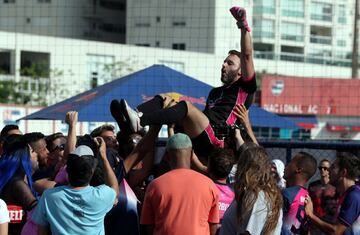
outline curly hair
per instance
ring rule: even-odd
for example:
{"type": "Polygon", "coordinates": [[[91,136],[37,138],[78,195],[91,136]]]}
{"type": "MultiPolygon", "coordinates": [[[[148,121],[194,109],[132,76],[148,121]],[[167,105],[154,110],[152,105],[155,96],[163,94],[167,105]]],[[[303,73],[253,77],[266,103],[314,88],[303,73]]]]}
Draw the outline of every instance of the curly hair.
{"type": "Polygon", "coordinates": [[[265,194],[265,198],[268,203],[268,211],[267,220],[262,231],[262,234],[271,234],[276,227],[282,206],[282,198],[280,190],[277,186],[274,178],[271,173],[271,165],[270,160],[264,148],[252,144],[241,153],[237,166],[237,171],[235,177],[235,199],[237,203],[237,217],[238,223],[243,223],[246,217],[247,219],[252,211],[252,209],[261,191],[265,194]]]}

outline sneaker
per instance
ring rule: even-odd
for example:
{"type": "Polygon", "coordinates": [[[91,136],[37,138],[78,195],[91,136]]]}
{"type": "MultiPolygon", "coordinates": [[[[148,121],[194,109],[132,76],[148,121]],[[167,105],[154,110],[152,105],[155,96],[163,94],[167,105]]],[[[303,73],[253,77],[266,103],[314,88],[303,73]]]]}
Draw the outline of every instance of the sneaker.
{"type": "Polygon", "coordinates": [[[124,99],[122,99],[120,100],[121,112],[125,118],[128,126],[133,133],[140,131],[140,130],[144,128],[140,125],[140,118],[142,115],[142,113],[134,110],[130,107],[124,99]]]}
{"type": "Polygon", "coordinates": [[[237,24],[238,28],[243,29],[244,29],[249,32],[251,32],[251,28],[250,28],[246,19],[246,10],[243,8],[236,6],[235,6],[231,8],[230,11],[233,16],[237,21],[237,24]]]}
{"type": "Polygon", "coordinates": [[[125,131],[123,132],[126,133],[130,134],[131,132],[131,131],[126,121],[126,119],[124,115],[122,114],[121,109],[121,105],[119,101],[119,100],[114,99],[113,101],[112,99],[110,106],[110,110],[111,114],[116,121],[121,131],[125,131]]]}

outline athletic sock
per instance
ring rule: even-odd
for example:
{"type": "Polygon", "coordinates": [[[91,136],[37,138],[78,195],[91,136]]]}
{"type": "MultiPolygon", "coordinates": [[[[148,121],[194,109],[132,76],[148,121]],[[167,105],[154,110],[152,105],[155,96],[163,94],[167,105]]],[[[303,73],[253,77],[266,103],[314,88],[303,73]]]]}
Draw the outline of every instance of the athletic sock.
{"type": "Polygon", "coordinates": [[[159,110],[147,113],[143,113],[141,117],[140,118],[140,122],[141,126],[144,126],[153,124],[157,125],[168,124],[177,123],[179,122],[187,115],[188,109],[187,105],[185,101],[182,101],[169,108],[159,110]]]}
{"type": "Polygon", "coordinates": [[[137,111],[144,113],[151,113],[155,111],[157,111],[163,108],[163,98],[159,95],[157,95],[150,100],[137,106],[137,111]]]}

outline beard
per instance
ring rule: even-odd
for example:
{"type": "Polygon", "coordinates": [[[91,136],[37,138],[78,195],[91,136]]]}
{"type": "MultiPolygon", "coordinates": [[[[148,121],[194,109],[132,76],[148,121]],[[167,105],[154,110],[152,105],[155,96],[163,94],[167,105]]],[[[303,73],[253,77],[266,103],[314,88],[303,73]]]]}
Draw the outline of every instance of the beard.
{"type": "Polygon", "coordinates": [[[233,83],[236,79],[238,72],[239,71],[230,71],[227,73],[222,73],[221,76],[221,82],[225,85],[229,85],[233,83]]]}

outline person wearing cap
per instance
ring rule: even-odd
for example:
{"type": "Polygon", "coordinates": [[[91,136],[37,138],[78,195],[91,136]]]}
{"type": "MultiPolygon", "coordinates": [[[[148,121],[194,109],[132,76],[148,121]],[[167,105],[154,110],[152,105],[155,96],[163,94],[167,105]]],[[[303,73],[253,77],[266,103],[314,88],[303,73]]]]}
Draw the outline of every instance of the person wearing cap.
{"type": "Polygon", "coordinates": [[[103,163],[105,182],[106,185],[101,185],[96,187],[88,186],[98,161],[94,156],[94,154],[90,147],[83,145],[78,146],[75,150],[70,153],[68,157],[66,170],[68,174],[69,186],[62,186],[46,190],[43,194],[31,219],[38,225],[39,234],[46,234],[50,229],[52,234],[104,234],[104,218],[106,214],[116,203],[116,199],[119,192],[118,183],[114,173],[106,157],[106,148],[104,140],[100,137],[95,139],[99,147],[100,159],[103,163]]]}
{"type": "Polygon", "coordinates": [[[149,234],[161,235],[170,234],[174,235],[193,234],[215,234],[219,222],[218,201],[218,190],[212,180],[205,176],[197,172],[190,169],[191,157],[193,153],[191,140],[186,134],[179,133],[170,137],[166,145],[167,157],[172,170],[156,179],[151,182],[148,187],[145,196],[140,223],[145,226],[149,234]]]}
{"type": "Polygon", "coordinates": [[[286,182],[284,178],[283,179],[285,166],[284,163],[279,159],[273,159],[271,162],[271,171],[277,183],[277,185],[281,190],[285,188],[286,188],[286,182]]]}

